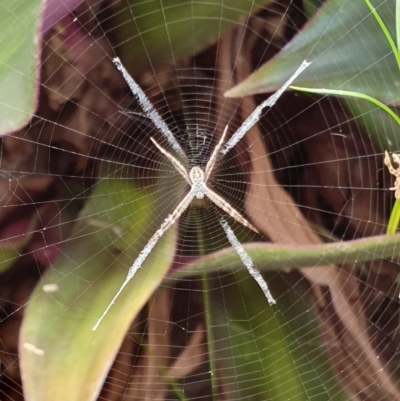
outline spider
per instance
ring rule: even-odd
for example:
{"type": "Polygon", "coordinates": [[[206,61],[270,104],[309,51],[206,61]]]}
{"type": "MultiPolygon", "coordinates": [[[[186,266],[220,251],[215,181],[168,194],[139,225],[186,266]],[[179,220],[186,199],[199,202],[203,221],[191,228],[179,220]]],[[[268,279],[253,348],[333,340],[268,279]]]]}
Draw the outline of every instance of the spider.
{"type": "Polygon", "coordinates": [[[152,138],[151,139],[155,145],[171,162],[177,170],[191,187],[192,188],[176,208],[170,219],[168,224],[164,231],[174,224],[177,220],[187,208],[194,198],[203,199],[206,195],[212,202],[223,210],[238,222],[254,231],[254,232],[259,233],[259,231],[250,223],[236,210],[226,201],[220,196],[207,186],[207,182],[210,176],[220,149],[224,141],[228,129],[227,125],[218,144],[215,148],[208,162],[204,171],[198,166],[192,167],[189,174],[180,162],[176,159],[152,138]]]}
{"type": "Polygon", "coordinates": [[[387,151],[385,151],[385,155],[384,162],[386,166],[387,166],[390,173],[396,177],[396,178],[394,186],[389,189],[395,191],[395,197],[396,199],[400,199],[400,155],[393,153],[392,155],[393,161],[399,166],[396,170],[393,166],[390,159],[389,155],[387,151]]]}
{"type": "MultiPolygon", "coordinates": [[[[219,195],[208,187],[207,183],[214,168],[219,153],[225,155],[246,133],[259,119],[264,108],[272,106],[291,83],[310,63],[304,61],[302,64],[283,86],[272,96],[258,106],[233,135],[221,150],[229,127],[226,126],[220,140],[211,155],[204,170],[198,165],[191,168],[189,173],[176,158],[159,144],[154,138],[150,138],[153,143],[159,150],[168,159],[189,185],[190,189],[172,213],[167,216],[158,230],[154,233],[129,270],[126,278],[119,290],[93,328],[93,331],[97,328],[127,284],[132,279],[163,234],[176,222],[189,206],[194,198],[201,199],[206,197],[217,206],[242,225],[258,233],[260,232],[231,205],[219,195]]],[[[143,91],[126,70],[118,58],[114,58],[113,62],[123,75],[132,92],[139,102],[147,116],[166,138],[177,154],[186,159],[186,155],[164,121],[155,109],[143,91]]],[[[249,272],[259,285],[270,304],[276,303],[268,288],[267,284],[238,240],[224,218],[220,218],[220,223],[226,234],[229,241],[236,251],[249,272]]]]}

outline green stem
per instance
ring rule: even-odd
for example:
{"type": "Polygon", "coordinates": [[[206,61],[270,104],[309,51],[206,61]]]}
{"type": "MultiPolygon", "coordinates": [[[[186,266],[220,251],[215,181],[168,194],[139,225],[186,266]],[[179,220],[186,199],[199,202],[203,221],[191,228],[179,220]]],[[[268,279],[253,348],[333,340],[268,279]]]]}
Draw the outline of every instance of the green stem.
{"type": "Polygon", "coordinates": [[[396,199],[395,203],[391,212],[391,213],[387,228],[387,234],[395,234],[399,225],[400,217],[400,200],[396,199]]]}
{"type": "Polygon", "coordinates": [[[297,90],[303,92],[318,94],[333,95],[346,97],[357,98],[361,99],[366,100],[374,104],[383,110],[387,113],[400,125],[400,117],[387,106],[383,103],[376,99],[368,95],[358,92],[342,90],[327,89],[323,88],[320,89],[294,86],[290,86],[291,89],[297,90]]]}
{"type": "Polygon", "coordinates": [[[189,401],[187,397],[185,396],[183,388],[173,379],[165,375],[164,377],[170,386],[172,390],[173,390],[180,401],[189,401]]]}
{"type": "MultiPolygon", "coordinates": [[[[211,301],[210,297],[211,291],[208,274],[206,273],[201,273],[201,278],[203,293],[203,300],[205,317],[205,321],[207,336],[207,341],[209,360],[210,372],[210,376],[212,392],[212,397],[215,401],[217,398],[217,393],[218,383],[216,373],[215,347],[214,346],[213,325],[211,313],[211,301]]],[[[205,243],[203,235],[203,231],[198,219],[193,219],[196,221],[197,229],[197,235],[198,251],[200,256],[204,256],[206,254],[206,250],[205,243]]]]}
{"type": "Polygon", "coordinates": [[[397,48],[400,53],[400,0],[396,0],[395,22],[396,30],[396,36],[397,48]]]}
{"type": "MultiPolygon", "coordinates": [[[[388,42],[393,52],[397,62],[399,70],[400,70],[400,53],[384,22],[383,21],[372,4],[371,4],[370,0],[364,0],[373,15],[378,23],[388,42]]],[[[396,10],[395,15],[396,13],[396,18],[397,16],[398,10],[396,10]]],[[[399,21],[396,21],[396,26],[398,22],[399,21]]],[[[398,4],[395,6],[398,8],[398,4]]],[[[398,33],[397,31],[397,35],[398,37],[398,33]]]]}

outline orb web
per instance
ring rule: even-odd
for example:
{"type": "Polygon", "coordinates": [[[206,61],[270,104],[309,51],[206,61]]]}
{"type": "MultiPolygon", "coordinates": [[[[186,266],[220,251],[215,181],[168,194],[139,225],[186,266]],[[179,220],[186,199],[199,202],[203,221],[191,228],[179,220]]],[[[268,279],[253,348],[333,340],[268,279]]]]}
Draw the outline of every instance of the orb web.
{"type": "Polygon", "coordinates": [[[264,108],[258,121],[231,149],[219,155],[208,185],[255,226],[260,233],[249,230],[207,199],[195,199],[151,251],[139,272],[123,291],[95,333],[91,329],[123,283],[128,270],[148,241],[191,188],[150,139],[154,138],[188,170],[197,165],[204,169],[226,126],[230,139],[249,115],[282,85],[306,58],[314,63],[294,84],[364,91],[389,105],[398,116],[398,69],[393,69],[395,57],[370,7],[371,3],[395,39],[396,35],[395,4],[390,1],[208,1],[110,2],[85,0],[58,4],[49,1],[42,15],[37,3],[3,6],[7,34],[0,43],[3,51],[0,84],[9,92],[4,104],[1,149],[0,374],[0,399],[13,400],[247,399],[252,400],[382,400],[398,398],[398,238],[384,235],[393,200],[393,179],[383,163],[384,151],[397,152],[398,124],[372,104],[361,100],[287,90],[273,107],[264,108]],[[135,98],[112,60],[119,56],[177,143],[171,144],[135,98]],[[248,255],[277,303],[271,304],[244,264],[248,255]],[[19,38],[32,26],[39,26],[35,50],[19,38]],[[242,96],[226,97],[226,92],[242,82],[242,96]],[[37,56],[38,71],[32,74],[28,62],[37,56]],[[20,86],[27,95],[19,101],[20,86]],[[29,115],[25,101],[35,110],[29,115]]]}

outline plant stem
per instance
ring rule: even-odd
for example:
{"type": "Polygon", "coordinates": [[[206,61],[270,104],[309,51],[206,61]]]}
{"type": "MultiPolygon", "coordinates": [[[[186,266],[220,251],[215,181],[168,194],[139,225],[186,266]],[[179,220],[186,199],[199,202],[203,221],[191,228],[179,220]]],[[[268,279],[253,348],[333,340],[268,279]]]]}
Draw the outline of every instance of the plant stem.
{"type": "MultiPolygon", "coordinates": [[[[215,375],[216,369],[215,352],[213,330],[213,324],[211,314],[211,308],[210,289],[209,278],[207,273],[202,273],[201,275],[203,294],[203,302],[204,308],[205,322],[207,334],[207,342],[209,359],[210,375],[212,395],[213,400],[217,399],[216,393],[218,387],[217,376],[215,375]]],[[[196,231],[197,235],[198,249],[200,256],[204,256],[206,254],[205,243],[203,235],[203,231],[198,219],[193,219],[196,221],[197,229],[196,231]]]]}
{"type": "MultiPolygon", "coordinates": [[[[393,52],[396,59],[399,70],[400,70],[400,53],[398,49],[385,24],[376,10],[369,0],[364,0],[366,4],[375,18],[386,38],[393,52]]],[[[398,0],[396,6],[397,10],[395,12],[395,16],[398,17],[399,10],[398,12],[399,1],[398,0]]],[[[397,39],[399,35],[398,31],[397,30],[397,39]]],[[[396,26],[398,23],[398,21],[396,21],[396,26]]]]}

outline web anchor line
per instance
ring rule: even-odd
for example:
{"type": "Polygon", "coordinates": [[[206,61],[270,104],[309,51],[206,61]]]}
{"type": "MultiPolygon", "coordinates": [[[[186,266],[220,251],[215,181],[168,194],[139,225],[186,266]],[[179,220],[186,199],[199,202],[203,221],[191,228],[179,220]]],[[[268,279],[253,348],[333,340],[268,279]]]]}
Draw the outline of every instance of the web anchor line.
{"type": "MultiPolygon", "coordinates": [[[[201,199],[206,198],[239,223],[259,234],[259,231],[249,221],[226,200],[209,187],[207,183],[213,171],[219,153],[226,154],[232,147],[236,145],[251,127],[260,119],[264,107],[271,107],[294,80],[310,63],[305,61],[275,94],[258,106],[254,111],[243,123],[221,150],[228,131],[228,126],[226,126],[220,140],[214,149],[204,169],[197,165],[188,170],[170,153],[165,149],[153,138],[150,139],[158,149],[172,164],[190,186],[190,190],[180,202],[173,212],[164,220],[159,229],[155,232],[129,269],[126,279],[95,325],[92,330],[95,331],[130,280],[134,277],[159,240],[164,234],[180,217],[190,205],[193,199],[201,199]]],[[[122,74],[133,94],[137,99],[146,114],[165,137],[173,149],[186,161],[187,157],[162,118],[155,109],[143,91],[123,66],[118,57],[113,60],[117,68],[122,74]]],[[[245,266],[262,290],[271,306],[276,303],[265,281],[240,243],[225,219],[221,218],[220,223],[229,241],[236,251],[245,266]]]]}

